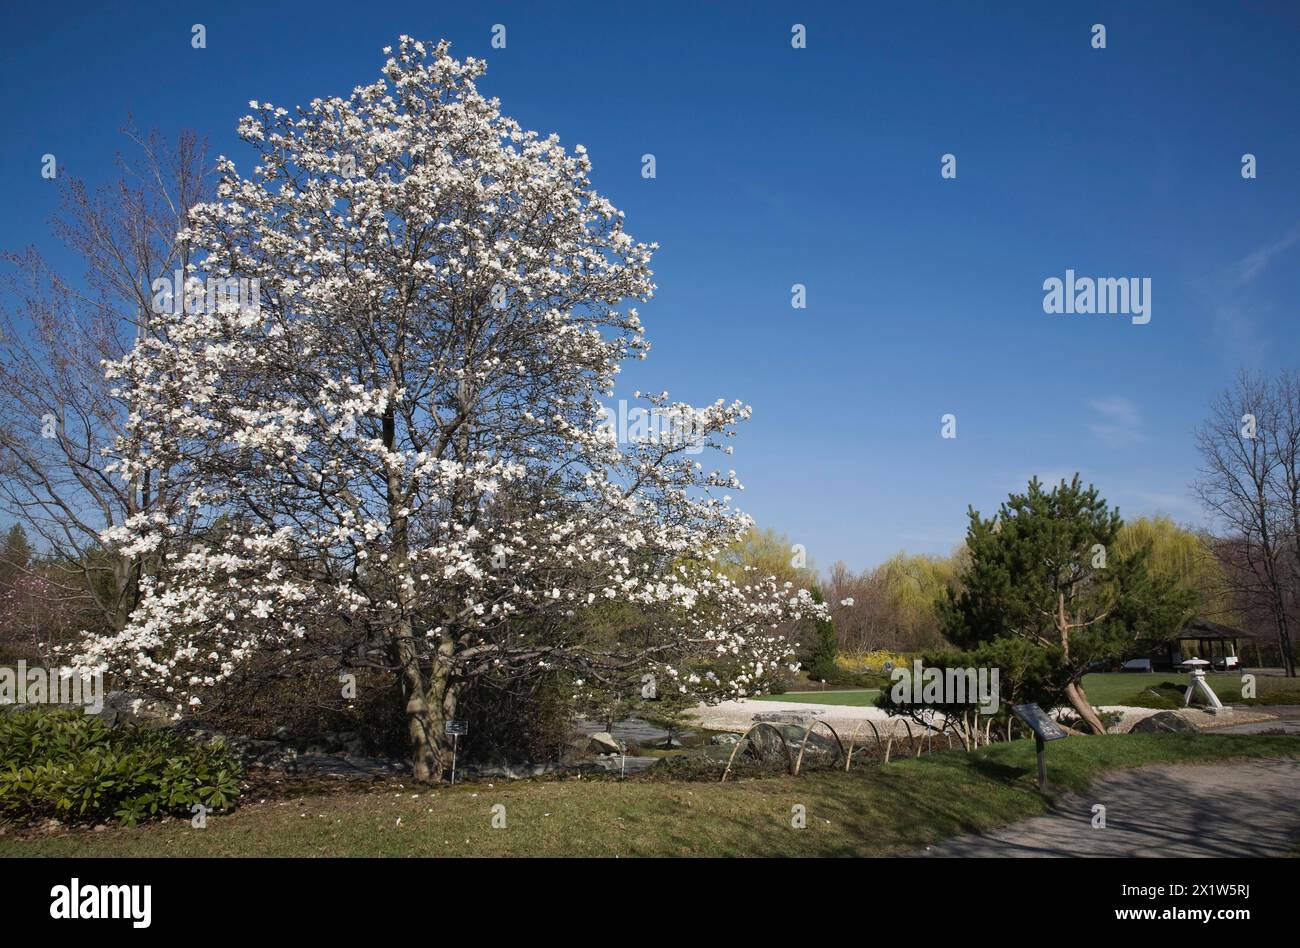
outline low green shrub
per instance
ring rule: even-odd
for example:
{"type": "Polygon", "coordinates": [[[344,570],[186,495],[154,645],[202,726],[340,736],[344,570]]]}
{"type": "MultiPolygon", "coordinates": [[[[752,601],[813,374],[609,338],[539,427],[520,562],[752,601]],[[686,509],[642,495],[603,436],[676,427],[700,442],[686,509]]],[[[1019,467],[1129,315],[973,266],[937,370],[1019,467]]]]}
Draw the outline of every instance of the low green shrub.
{"type": "Polygon", "coordinates": [[[1266,692],[1251,699],[1243,699],[1235,697],[1221,698],[1226,703],[1237,703],[1260,706],[1279,705],[1300,705],[1300,692],[1288,692],[1278,691],[1276,692],[1266,692]]]}
{"type": "Polygon", "coordinates": [[[1113,731],[1123,720],[1123,713],[1119,711],[1104,711],[1099,708],[1095,707],[1093,709],[1105,728],[1107,732],[1113,731]]]}
{"type": "Polygon", "coordinates": [[[17,820],[52,818],[67,822],[101,822],[113,817],[129,825],[162,815],[189,816],[197,803],[214,812],[232,809],[239,794],[242,772],[235,754],[220,741],[209,744],[168,731],[132,725],[114,727],[80,711],[35,708],[0,713],[0,816],[17,820]]]}
{"type": "Polygon", "coordinates": [[[1183,706],[1181,693],[1171,694],[1165,687],[1160,690],[1148,688],[1124,700],[1116,703],[1126,706],[1159,709],[1176,709],[1183,706]]]}

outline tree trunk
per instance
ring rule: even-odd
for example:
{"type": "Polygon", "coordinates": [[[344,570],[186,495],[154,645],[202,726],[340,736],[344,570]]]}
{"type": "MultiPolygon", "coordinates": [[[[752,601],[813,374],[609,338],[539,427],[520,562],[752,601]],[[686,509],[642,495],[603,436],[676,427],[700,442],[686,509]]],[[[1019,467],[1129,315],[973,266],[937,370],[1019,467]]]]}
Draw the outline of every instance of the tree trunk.
{"type": "Polygon", "coordinates": [[[1273,553],[1267,545],[1268,535],[1264,534],[1263,567],[1277,634],[1281,661],[1286,677],[1296,677],[1295,661],[1289,631],[1286,597],[1273,553]]]}
{"type": "Polygon", "coordinates": [[[414,779],[419,782],[440,782],[452,765],[453,739],[446,732],[446,723],[454,719],[455,698],[453,689],[435,684],[422,691],[412,691],[407,687],[406,711],[411,748],[411,756],[414,779]]]}
{"type": "Polygon", "coordinates": [[[440,782],[443,770],[437,740],[440,724],[439,715],[433,712],[423,693],[413,691],[407,699],[406,709],[411,747],[411,758],[414,780],[423,783],[440,782]]]}
{"type": "MultiPolygon", "coordinates": [[[[413,777],[418,782],[439,782],[452,760],[452,741],[445,731],[446,722],[453,719],[456,709],[456,689],[450,685],[451,658],[455,647],[451,637],[445,634],[429,661],[428,678],[422,668],[411,619],[400,619],[393,631],[393,646],[404,696],[412,758],[413,777]]],[[[392,533],[390,548],[394,572],[399,579],[397,599],[407,617],[412,606],[407,590],[413,585],[409,566],[407,494],[397,472],[391,469],[388,475],[387,496],[392,533]]],[[[396,443],[396,416],[392,407],[396,402],[397,383],[389,386],[390,406],[382,417],[382,436],[385,447],[392,451],[396,443]]]]}
{"type": "Polygon", "coordinates": [[[452,738],[446,734],[446,723],[455,719],[459,689],[450,682],[449,667],[437,653],[433,658],[427,679],[419,666],[416,654],[412,648],[402,657],[402,682],[411,748],[413,776],[417,782],[439,783],[452,764],[452,738]]]}
{"type": "Polygon", "coordinates": [[[1105,727],[1091,705],[1081,685],[1076,682],[1072,682],[1064,689],[1071,706],[1085,723],[1092,729],[1095,734],[1105,734],[1105,727]]]}
{"type": "Polygon", "coordinates": [[[1276,594],[1276,601],[1274,606],[1275,618],[1275,625],[1278,635],[1280,656],[1285,675],[1289,677],[1296,677],[1296,665],[1289,632],[1289,626],[1285,603],[1281,599],[1280,589],[1276,594]]]}
{"type": "MultiPolygon", "coordinates": [[[[1091,728],[1094,734],[1101,735],[1105,733],[1105,727],[1091,705],[1080,683],[1072,680],[1065,688],[1065,694],[1071,706],[1085,723],[1091,728]]],[[[1057,625],[1061,641],[1063,656],[1068,663],[1069,655],[1069,632],[1071,627],[1066,610],[1064,593],[1058,593],[1057,625]]]]}
{"type": "Polygon", "coordinates": [[[419,664],[418,654],[411,639],[409,623],[402,623],[397,644],[402,692],[404,697],[411,751],[411,760],[414,779],[418,782],[435,782],[441,779],[442,768],[438,747],[438,738],[443,729],[439,706],[431,705],[428,686],[419,664]]]}

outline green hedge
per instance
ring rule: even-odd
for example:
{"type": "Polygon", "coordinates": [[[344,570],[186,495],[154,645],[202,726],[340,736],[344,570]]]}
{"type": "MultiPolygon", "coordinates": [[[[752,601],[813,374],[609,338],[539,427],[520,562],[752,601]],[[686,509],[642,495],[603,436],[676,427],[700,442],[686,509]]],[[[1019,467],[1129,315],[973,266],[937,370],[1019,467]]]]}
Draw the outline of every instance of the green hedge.
{"type": "Polygon", "coordinates": [[[128,826],[160,815],[191,816],[193,804],[201,804],[213,812],[231,809],[238,796],[242,770],[234,753],[222,743],[206,744],[172,732],[133,725],[114,727],[78,710],[26,709],[0,713],[0,817],[19,820],[51,818],[69,822],[101,822],[114,817],[128,826]]]}

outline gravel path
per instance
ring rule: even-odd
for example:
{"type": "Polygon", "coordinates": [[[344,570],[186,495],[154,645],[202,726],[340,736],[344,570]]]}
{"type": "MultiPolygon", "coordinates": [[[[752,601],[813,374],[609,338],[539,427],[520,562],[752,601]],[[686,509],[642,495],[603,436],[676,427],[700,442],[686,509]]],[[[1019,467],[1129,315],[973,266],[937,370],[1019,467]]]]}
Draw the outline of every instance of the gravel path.
{"type": "Polygon", "coordinates": [[[955,837],[916,855],[948,857],[1121,857],[1125,856],[1182,857],[1288,856],[1300,839],[1300,759],[1261,759],[1212,765],[1161,765],[1120,772],[1098,780],[1085,795],[1068,797],[1050,814],[1011,825],[990,834],[955,837]],[[1092,805],[1105,805],[1106,827],[1094,829],[1092,805]]]}

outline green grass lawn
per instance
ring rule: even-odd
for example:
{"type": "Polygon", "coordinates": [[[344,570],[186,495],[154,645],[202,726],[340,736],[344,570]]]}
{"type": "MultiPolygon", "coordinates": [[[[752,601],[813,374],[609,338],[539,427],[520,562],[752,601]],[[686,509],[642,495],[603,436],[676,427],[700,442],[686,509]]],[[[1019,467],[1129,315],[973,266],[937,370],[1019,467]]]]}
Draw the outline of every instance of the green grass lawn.
{"type": "MultiPolygon", "coordinates": [[[[1092,705],[1099,706],[1130,704],[1139,693],[1153,688],[1166,696],[1175,696],[1174,688],[1185,690],[1189,679],[1187,673],[1169,672],[1150,673],[1097,673],[1086,675],[1082,682],[1092,705]]],[[[834,689],[822,691],[806,691],[760,696],[756,700],[779,702],[800,702],[827,705],[850,706],[873,706],[880,689],[834,689]]],[[[1260,676],[1256,680],[1258,701],[1250,703],[1300,703],[1300,681],[1274,676],[1260,676]]],[[[1224,704],[1243,704],[1240,673],[1207,673],[1207,680],[1224,704]]],[[[1181,697],[1177,695],[1177,703],[1181,706],[1181,697]]]]}
{"type": "MultiPolygon", "coordinates": [[[[1098,673],[1086,675],[1082,683],[1089,699],[1094,706],[1100,706],[1124,704],[1135,695],[1147,689],[1158,689],[1164,682],[1176,685],[1185,691],[1190,678],[1186,673],[1170,672],[1142,673],[1119,673],[1098,673]]],[[[1241,675],[1229,673],[1207,673],[1206,678],[1210,686],[1224,703],[1241,703],[1241,675]]],[[[1270,679],[1261,676],[1257,679],[1261,692],[1270,679]]]]}
{"type": "MultiPolygon", "coordinates": [[[[853,770],[720,783],[589,780],[529,781],[436,788],[414,787],[305,796],[301,799],[247,804],[231,815],[209,818],[207,829],[195,830],[184,820],[97,832],[78,830],[29,840],[17,838],[13,828],[0,838],[0,856],[612,856],[747,855],[774,856],[879,855],[911,851],[956,833],[985,830],[1044,812],[1047,805],[1034,786],[1034,742],[1023,740],[966,753],[955,751],[853,770]],[[807,828],[791,828],[791,807],[806,806],[807,828]],[[505,806],[506,828],[491,828],[493,805],[505,806]]],[[[1300,756],[1300,737],[1143,734],[1101,737],[1074,737],[1051,744],[1049,771],[1055,789],[1081,791],[1101,771],[1155,762],[1192,762],[1263,756],[1300,756]]]]}
{"type": "MultiPolygon", "coordinates": [[[[1097,673],[1086,675],[1082,683],[1093,705],[1110,705],[1123,704],[1145,689],[1159,689],[1161,685],[1173,685],[1185,690],[1189,679],[1186,673],[1159,672],[1155,673],[1097,673]]],[[[824,691],[790,692],[780,695],[761,696],[758,700],[813,703],[831,705],[872,706],[880,689],[837,689],[824,691]]],[[[1208,673],[1207,679],[1223,703],[1242,703],[1240,674],[1208,673]]],[[[1284,699],[1288,690],[1300,698],[1300,682],[1275,676],[1257,676],[1257,693],[1262,700],[1271,694],[1284,699]]]]}
{"type": "Polygon", "coordinates": [[[878,689],[847,689],[843,690],[809,691],[805,692],[788,692],[784,694],[757,696],[756,700],[779,702],[800,702],[827,705],[856,706],[873,706],[876,698],[880,693],[878,689]]]}

